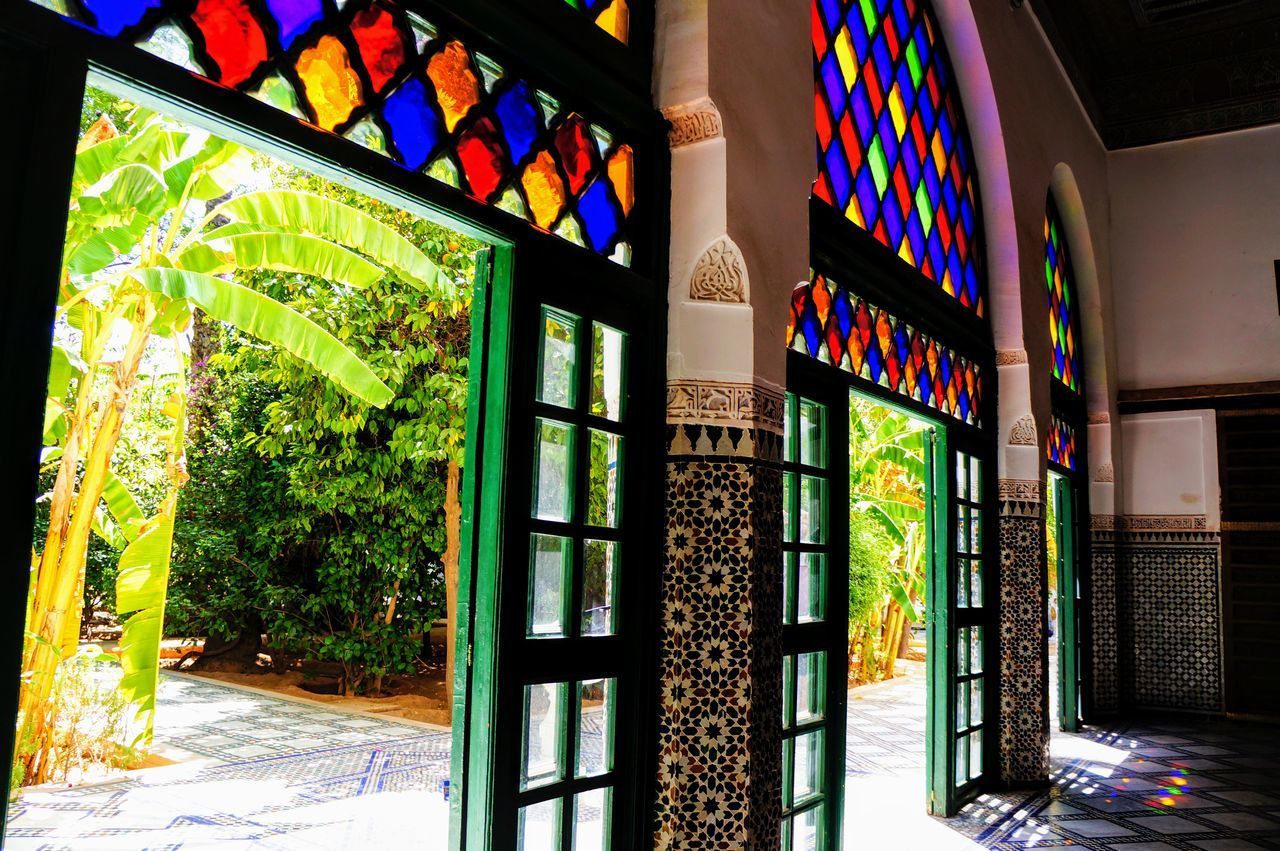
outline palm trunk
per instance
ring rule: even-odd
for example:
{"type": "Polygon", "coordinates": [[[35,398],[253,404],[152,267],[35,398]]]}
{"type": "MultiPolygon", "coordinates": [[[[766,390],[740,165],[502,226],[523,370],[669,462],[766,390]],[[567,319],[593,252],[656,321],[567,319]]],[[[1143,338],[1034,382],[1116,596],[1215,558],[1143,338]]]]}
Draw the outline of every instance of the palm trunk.
{"type": "Polygon", "coordinates": [[[455,665],[457,622],[458,582],[460,550],[460,527],[462,511],[460,500],[460,468],[456,461],[450,460],[448,464],[444,507],[446,527],[446,546],[443,559],[446,593],[446,615],[447,621],[446,642],[445,691],[447,696],[446,705],[452,719],[455,665]]]}
{"type": "Polygon", "coordinates": [[[109,398],[101,410],[86,460],[78,495],[73,494],[74,466],[64,482],[65,465],[60,471],[51,508],[51,524],[37,579],[37,596],[32,609],[31,628],[40,639],[30,642],[23,670],[31,673],[21,688],[20,707],[24,741],[30,750],[23,758],[25,785],[46,780],[49,744],[43,707],[49,697],[55,672],[71,629],[78,635],[81,605],[74,595],[82,588],[89,536],[120,432],[127,405],[151,331],[155,311],[147,301],[136,311],[130,338],[116,367],[109,398]]]}

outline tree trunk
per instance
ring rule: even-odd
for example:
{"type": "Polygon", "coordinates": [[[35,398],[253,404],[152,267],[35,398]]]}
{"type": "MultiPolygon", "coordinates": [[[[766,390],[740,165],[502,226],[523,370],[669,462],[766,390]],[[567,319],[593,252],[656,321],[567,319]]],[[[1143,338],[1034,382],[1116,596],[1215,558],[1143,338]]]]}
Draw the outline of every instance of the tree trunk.
{"type": "Polygon", "coordinates": [[[446,546],[443,559],[446,593],[446,616],[447,620],[446,641],[445,689],[447,710],[451,720],[453,707],[457,622],[458,578],[461,540],[460,529],[462,510],[460,499],[460,468],[456,461],[450,460],[448,464],[444,507],[446,526],[446,546]]]}
{"type": "Polygon", "coordinates": [[[254,669],[262,644],[261,636],[262,630],[262,619],[256,613],[250,615],[240,634],[228,640],[214,634],[207,636],[200,656],[192,665],[193,670],[208,672],[223,672],[246,673],[254,669]]]}
{"type": "Polygon", "coordinates": [[[69,635],[78,637],[81,606],[75,595],[82,586],[88,542],[93,517],[100,502],[128,402],[156,314],[149,301],[134,314],[131,334],[120,361],[116,365],[110,395],[100,412],[86,459],[78,496],[66,484],[74,482],[74,469],[64,478],[61,468],[53,499],[74,500],[74,508],[51,504],[51,527],[41,559],[30,627],[40,638],[29,642],[22,670],[32,674],[22,687],[20,701],[21,734],[19,738],[30,749],[24,757],[24,784],[29,785],[46,780],[48,749],[47,715],[41,708],[48,701],[55,672],[69,635]],[[54,519],[60,520],[55,532],[54,519]]]}

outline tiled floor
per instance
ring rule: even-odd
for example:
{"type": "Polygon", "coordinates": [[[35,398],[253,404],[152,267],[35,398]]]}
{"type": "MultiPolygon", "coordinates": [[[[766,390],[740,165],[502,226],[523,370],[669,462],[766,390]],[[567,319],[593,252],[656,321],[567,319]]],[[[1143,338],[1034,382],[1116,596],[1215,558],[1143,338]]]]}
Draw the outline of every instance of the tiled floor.
{"type": "Polygon", "coordinates": [[[931,819],[924,814],[923,740],[925,697],[923,677],[909,678],[850,692],[846,789],[845,848],[890,847],[933,849],[1014,849],[1068,847],[1107,851],[1244,851],[1254,849],[1280,849],[1280,728],[1251,724],[1169,717],[1106,729],[1088,728],[1080,735],[1055,734],[1052,743],[1052,785],[1043,791],[981,796],[953,820],[931,819]]]}
{"type": "Polygon", "coordinates": [[[27,791],[12,806],[3,848],[77,851],[204,848],[214,845],[220,849],[329,849],[433,847],[422,838],[447,834],[448,806],[441,792],[441,781],[449,775],[450,732],[332,710],[324,705],[284,700],[195,678],[167,676],[162,681],[157,719],[157,740],[162,750],[191,752],[196,758],[172,766],[145,771],[118,781],[73,789],[27,791]]]}

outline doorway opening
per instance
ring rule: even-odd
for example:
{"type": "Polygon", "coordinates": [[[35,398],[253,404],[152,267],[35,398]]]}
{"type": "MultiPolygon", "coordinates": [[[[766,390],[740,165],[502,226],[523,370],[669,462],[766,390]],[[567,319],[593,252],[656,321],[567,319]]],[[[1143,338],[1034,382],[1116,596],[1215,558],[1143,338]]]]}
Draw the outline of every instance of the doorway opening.
{"type": "Polygon", "coordinates": [[[115,847],[282,840],[342,847],[392,847],[411,829],[444,837],[450,828],[451,755],[466,713],[465,694],[455,694],[454,657],[470,575],[468,530],[479,470],[478,323],[491,280],[485,243],[381,199],[352,179],[340,183],[148,105],[116,80],[95,76],[85,92],[55,323],[32,555],[17,748],[5,847],[91,846],[108,834],[115,847]]]}
{"type": "Polygon", "coordinates": [[[847,847],[854,847],[868,836],[893,830],[893,811],[916,817],[921,811],[921,795],[926,792],[929,639],[927,630],[932,546],[932,426],[921,419],[851,391],[849,409],[849,473],[848,647],[844,833],[847,847]]]}

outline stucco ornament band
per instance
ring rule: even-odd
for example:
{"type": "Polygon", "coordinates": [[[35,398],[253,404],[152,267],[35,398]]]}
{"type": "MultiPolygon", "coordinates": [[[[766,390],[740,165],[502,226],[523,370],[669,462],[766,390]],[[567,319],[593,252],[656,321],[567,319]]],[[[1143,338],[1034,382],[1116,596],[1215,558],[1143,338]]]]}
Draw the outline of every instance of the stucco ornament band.
{"type": "Polygon", "coordinates": [[[1098,467],[1094,480],[1096,483],[1114,483],[1115,479],[1114,465],[1110,462],[1105,462],[1098,467]]]}
{"type": "Polygon", "coordinates": [[[1110,424],[1110,419],[1109,412],[1104,411],[1100,412],[1092,412],[1088,414],[1087,420],[1088,424],[1110,424]]]}
{"type": "Polygon", "coordinates": [[[673,380],[667,384],[667,423],[701,423],[754,425],[781,432],[783,423],[784,396],[780,391],[754,384],[695,380],[673,380]]]}
{"type": "Polygon", "coordinates": [[[1028,363],[1028,357],[1027,352],[1023,349],[1015,349],[1011,350],[1001,350],[997,352],[996,361],[997,366],[1017,365],[1028,363]]]}
{"type": "Polygon", "coordinates": [[[998,479],[998,498],[1002,500],[1041,501],[1041,482],[1034,480],[1004,479],[998,479]]]}
{"type": "Polygon", "coordinates": [[[669,134],[669,145],[672,149],[723,136],[723,126],[721,117],[715,105],[709,98],[703,97],[691,102],[662,109],[664,115],[672,125],[669,134]]]}
{"type": "Polygon", "coordinates": [[[1037,436],[1034,418],[1028,414],[1016,421],[1010,432],[1009,445],[1020,446],[1037,446],[1037,436]]]}
{"type": "Polygon", "coordinates": [[[718,238],[706,247],[695,264],[690,279],[690,299],[697,301],[709,301],[733,303],[745,303],[747,299],[747,272],[738,248],[731,238],[726,235],[718,238]]]}

